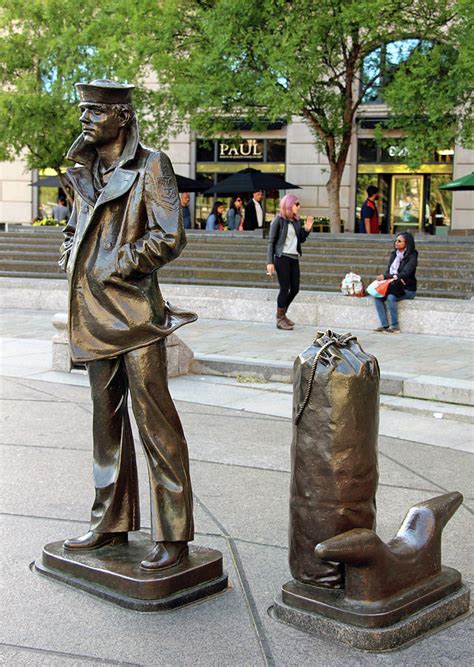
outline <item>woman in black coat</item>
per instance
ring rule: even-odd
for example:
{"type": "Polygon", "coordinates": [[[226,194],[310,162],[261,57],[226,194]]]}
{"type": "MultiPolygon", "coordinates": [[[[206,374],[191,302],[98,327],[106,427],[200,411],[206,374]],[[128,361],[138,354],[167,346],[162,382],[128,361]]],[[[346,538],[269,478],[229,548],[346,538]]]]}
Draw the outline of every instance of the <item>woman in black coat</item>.
{"type": "Polygon", "coordinates": [[[377,276],[377,280],[396,278],[390,285],[386,297],[382,298],[375,298],[375,304],[381,325],[376,331],[387,333],[400,333],[398,318],[398,301],[405,299],[415,299],[417,287],[416,273],[418,254],[412,234],[407,232],[397,235],[395,242],[395,247],[390,256],[386,273],[377,276]],[[387,304],[391,323],[389,324],[385,304],[387,304]]]}

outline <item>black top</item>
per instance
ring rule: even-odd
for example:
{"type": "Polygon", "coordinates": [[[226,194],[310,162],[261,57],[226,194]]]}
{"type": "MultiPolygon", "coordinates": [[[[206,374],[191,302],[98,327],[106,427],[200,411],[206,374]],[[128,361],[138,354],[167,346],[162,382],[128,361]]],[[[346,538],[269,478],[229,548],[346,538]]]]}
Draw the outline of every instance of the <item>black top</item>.
{"type": "MultiPolygon", "coordinates": [[[[416,272],[418,256],[418,252],[407,238],[407,246],[404,252],[404,256],[400,264],[398,272],[398,279],[402,281],[404,288],[410,291],[416,291],[417,287],[416,272]]],[[[384,278],[391,278],[390,267],[396,256],[396,250],[393,250],[390,256],[384,278]]]]}

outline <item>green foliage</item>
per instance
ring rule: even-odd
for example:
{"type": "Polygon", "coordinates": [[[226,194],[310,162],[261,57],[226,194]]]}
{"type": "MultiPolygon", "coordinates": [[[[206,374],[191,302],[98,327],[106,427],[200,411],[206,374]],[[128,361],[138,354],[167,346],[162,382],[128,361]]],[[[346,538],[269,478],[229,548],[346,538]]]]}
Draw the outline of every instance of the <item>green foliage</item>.
{"type": "MultiPolygon", "coordinates": [[[[329,162],[328,188],[333,232],[337,230],[339,217],[338,192],[350,145],[354,118],[365,92],[375,81],[361,77],[362,62],[382,45],[398,40],[413,38],[432,40],[442,34],[448,35],[461,21],[458,13],[467,9],[467,0],[459,0],[465,6],[455,11],[454,0],[285,0],[163,0],[160,30],[154,33],[155,48],[151,60],[159,76],[161,87],[183,123],[186,119],[200,135],[210,137],[235,131],[235,119],[244,119],[256,129],[267,120],[282,119],[288,121],[295,115],[304,117],[313,131],[317,147],[325,153],[329,162]]],[[[400,123],[419,108],[412,99],[405,115],[397,115],[400,123]]],[[[452,111],[456,90],[444,106],[452,111]]],[[[391,91],[401,85],[398,75],[391,91]]],[[[417,80],[423,78],[421,64],[417,80]]]]}
{"type": "MultiPolygon", "coordinates": [[[[451,29],[439,34],[437,39],[430,43],[420,44],[407,61],[398,68],[391,83],[385,89],[384,98],[391,111],[391,117],[384,125],[385,129],[402,129],[403,135],[398,141],[399,148],[407,148],[406,163],[414,169],[422,162],[429,160],[434,150],[450,148],[457,142],[467,147],[474,146],[474,6],[471,1],[461,0],[455,4],[455,20],[451,29]]],[[[394,140],[384,139],[382,126],[377,133],[379,141],[386,144],[394,140]]]]}
{"type": "Polygon", "coordinates": [[[139,82],[135,97],[143,132],[148,140],[155,140],[163,134],[168,124],[169,111],[156,108],[154,94],[143,85],[143,77],[148,64],[135,35],[142,33],[148,15],[157,13],[156,1],[148,0],[132,3],[125,0],[83,0],[79,3],[72,0],[4,0],[0,12],[0,124],[2,128],[0,143],[0,159],[12,159],[23,150],[30,168],[54,167],[57,171],[64,162],[66,151],[80,131],[77,94],[74,83],[98,78],[114,78],[124,81],[139,82]]]}

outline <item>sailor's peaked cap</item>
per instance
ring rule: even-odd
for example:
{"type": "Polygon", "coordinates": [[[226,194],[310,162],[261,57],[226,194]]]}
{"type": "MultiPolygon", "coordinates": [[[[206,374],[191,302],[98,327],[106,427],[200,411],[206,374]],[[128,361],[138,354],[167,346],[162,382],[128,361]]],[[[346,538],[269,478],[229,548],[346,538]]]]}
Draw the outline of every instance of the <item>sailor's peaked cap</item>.
{"type": "Polygon", "coordinates": [[[96,79],[87,84],[83,83],[77,83],[76,87],[79,93],[80,101],[82,103],[115,104],[130,104],[132,100],[132,92],[135,86],[128,84],[120,83],[107,79],[96,79]]]}

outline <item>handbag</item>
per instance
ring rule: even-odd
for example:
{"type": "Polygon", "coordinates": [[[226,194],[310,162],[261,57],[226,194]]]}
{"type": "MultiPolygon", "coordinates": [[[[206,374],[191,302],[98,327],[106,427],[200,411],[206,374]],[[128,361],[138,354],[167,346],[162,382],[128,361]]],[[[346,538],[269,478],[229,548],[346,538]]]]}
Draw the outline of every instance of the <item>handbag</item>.
{"type": "Polygon", "coordinates": [[[384,298],[387,294],[390,284],[394,281],[394,277],[389,279],[379,280],[374,280],[367,288],[367,293],[372,296],[376,298],[384,298]]]}
{"type": "Polygon", "coordinates": [[[365,297],[365,291],[364,284],[360,276],[352,272],[346,274],[340,285],[341,292],[347,296],[365,297]]]}

